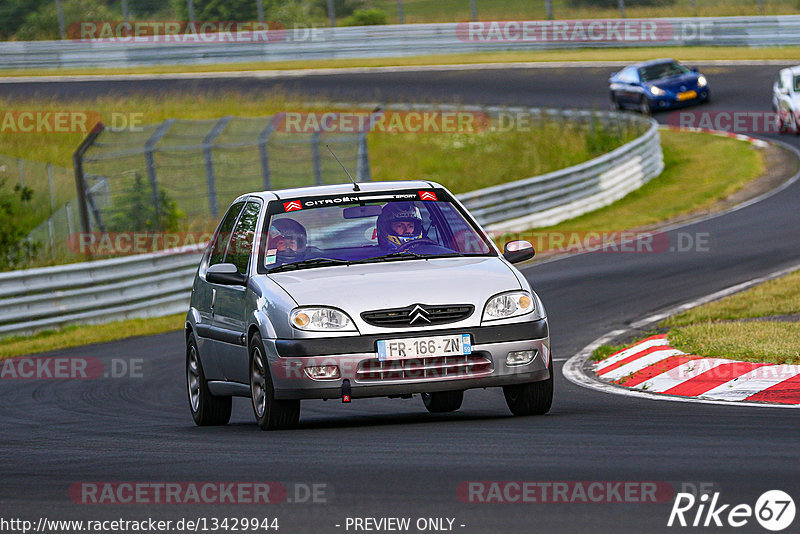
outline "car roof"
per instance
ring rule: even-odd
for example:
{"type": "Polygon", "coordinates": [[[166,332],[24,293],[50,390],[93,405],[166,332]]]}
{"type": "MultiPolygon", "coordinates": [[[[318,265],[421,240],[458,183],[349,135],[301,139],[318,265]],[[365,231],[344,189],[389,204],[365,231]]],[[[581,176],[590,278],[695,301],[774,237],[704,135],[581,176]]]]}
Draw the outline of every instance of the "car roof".
{"type": "MultiPolygon", "coordinates": [[[[283,199],[355,193],[352,182],[345,183],[274,190],[248,193],[239,197],[237,201],[242,200],[247,197],[257,196],[266,201],[283,199]]],[[[441,184],[431,181],[415,180],[417,181],[360,182],[358,184],[361,192],[372,192],[393,191],[413,189],[421,189],[442,188],[441,184]]]]}
{"type": "Polygon", "coordinates": [[[660,64],[676,62],[673,58],[661,58],[659,59],[654,59],[632,64],[630,67],[638,68],[647,67],[660,64]]]}

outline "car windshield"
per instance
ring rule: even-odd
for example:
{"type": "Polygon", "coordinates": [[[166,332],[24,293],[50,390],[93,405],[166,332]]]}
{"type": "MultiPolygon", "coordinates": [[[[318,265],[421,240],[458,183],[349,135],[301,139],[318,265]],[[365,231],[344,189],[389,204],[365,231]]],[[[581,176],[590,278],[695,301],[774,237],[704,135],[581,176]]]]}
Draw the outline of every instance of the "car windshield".
{"type": "Polygon", "coordinates": [[[652,65],[645,67],[639,68],[640,77],[642,82],[646,82],[676,76],[690,72],[688,68],[676,62],[666,62],[652,65]]]}
{"type": "MultiPolygon", "coordinates": [[[[456,205],[448,201],[415,200],[341,203],[337,205],[307,208],[314,200],[305,199],[302,208],[280,213],[273,213],[265,228],[266,247],[262,247],[259,270],[266,272],[276,272],[328,266],[440,257],[496,255],[486,236],[464,217],[456,205]]],[[[299,206],[302,201],[293,201],[299,206]]]]}

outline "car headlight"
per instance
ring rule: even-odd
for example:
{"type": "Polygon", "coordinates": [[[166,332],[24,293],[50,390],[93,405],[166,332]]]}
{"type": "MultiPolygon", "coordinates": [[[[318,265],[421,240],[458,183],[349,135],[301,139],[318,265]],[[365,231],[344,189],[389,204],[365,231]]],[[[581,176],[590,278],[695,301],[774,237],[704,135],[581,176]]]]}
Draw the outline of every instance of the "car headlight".
{"type": "Polygon", "coordinates": [[[665,91],[660,88],[656,86],[651,86],[650,88],[650,92],[654,95],[659,96],[665,94],[665,91]]]}
{"type": "Polygon", "coordinates": [[[497,295],[489,299],[484,309],[482,320],[487,321],[503,319],[527,314],[533,312],[536,306],[530,294],[526,291],[515,291],[497,295]]]}
{"type": "Polygon", "coordinates": [[[357,331],[353,322],[347,314],[337,309],[324,307],[304,307],[293,310],[290,316],[290,325],[301,330],[312,331],[357,331]]]}
{"type": "Polygon", "coordinates": [[[705,87],[707,84],[708,83],[706,78],[702,75],[700,75],[697,80],[697,83],[698,87],[705,87]]]}

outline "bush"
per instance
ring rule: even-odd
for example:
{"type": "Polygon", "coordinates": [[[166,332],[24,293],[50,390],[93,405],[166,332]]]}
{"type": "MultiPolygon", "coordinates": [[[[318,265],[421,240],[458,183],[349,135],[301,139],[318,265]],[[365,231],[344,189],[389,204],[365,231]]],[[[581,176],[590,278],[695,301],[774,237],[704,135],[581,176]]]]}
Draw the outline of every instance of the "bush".
{"type": "Polygon", "coordinates": [[[27,264],[40,249],[40,244],[26,239],[28,230],[20,221],[24,214],[30,210],[30,204],[33,197],[33,190],[27,187],[15,185],[12,192],[2,190],[6,180],[0,180],[0,269],[7,270],[27,264]]]}
{"type": "MultiPolygon", "coordinates": [[[[334,11],[337,18],[347,17],[354,14],[356,10],[364,9],[366,6],[364,0],[334,0],[333,3],[334,11]]],[[[328,13],[327,0],[316,0],[316,5],[325,13],[326,17],[328,13]]]]}
{"type": "Polygon", "coordinates": [[[387,24],[386,14],[382,10],[375,8],[376,9],[361,10],[357,10],[349,17],[344,20],[342,24],[346,26],[362,26],[383,25],[387,24]]]}
{"type": "Polygon", "coordinates": [[[107,211],[109,215],[105,221],[106,231],[111,232],[139,231],[154,232],[175,232],[179,230],[181,220],[187,215],[179,209],[175,201],[169,198],[163,190],[159,190],[159,200],[158,213],[153,202],[152,187],[136,173],[132,187],[127,191],[115,197],[111,206],[107,211]]]}
{"type": "MultiPolygon", "coordinates": [[[[57,12],[55,2],[47,2],[36,11],[29,14],[14,36],[15,40],[56,40],[60,38],[57,12]]],[[[62,4],[66,29],[73,23],[83,21],[108,21],[122,18],[113,12],[105,5],[97,0],[64,0],[62,4]]]]}

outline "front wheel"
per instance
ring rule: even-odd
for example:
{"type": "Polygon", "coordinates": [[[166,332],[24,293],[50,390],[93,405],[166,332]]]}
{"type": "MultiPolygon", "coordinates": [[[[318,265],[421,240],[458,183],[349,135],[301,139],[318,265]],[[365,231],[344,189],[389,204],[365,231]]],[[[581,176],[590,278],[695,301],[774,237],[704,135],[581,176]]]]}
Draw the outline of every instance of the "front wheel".
{"type": "Polygon", "coordinates": [[[619,102],[618,101],[614,92],[610,92],[610,102],[609,106],[611,111],[617,111],[621,110],[621,107],[619,102]]]}
{"type": "Polygon", "coordinates": [[[195,423],[199,426],[225,425],[229,422],[232,410],[232,397],[222,397],[212,395],[208,387],[200,359],[198,346],[193,332],[187,340],[186,375],[190,409],[195,423]]]}
{"type": "Polygon", "coordinates": [[[299,423],[300,407],[300,400],[276,400],[274,396],[274,389],[268,363],[260,335],[256,333],[252,338],[249,345],[250,359],[250,385],[253,408],[259,427],[263,430],[270,430],[294,428],[299,423]]]}
{"type": "Polygon", "coordinates": [[[427,393],[422,393],[422,400],[427,410],[431,413],[443,413],[456,411],[460,408],[463,401],[463,391],[450,391],[427,393]]]}
{"type": "Polygon", "coordinates": [[[513,414],[518,416],[525,415],[542,415],[548,412],[552,406],[554,377],[553,373],[552,354],[548,368],[550,376],[547,380],[518,385],[504,386],[503,389],[506,402],[510,410],[513,414]]]}
{"type": "Polygon", "coordinates": [[[651,109],[649,100],[646,96],[642,96],[639,102],[639,110],[641,114],[646,115],[651,115],[651,109]]]}

